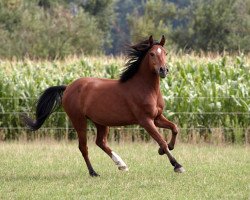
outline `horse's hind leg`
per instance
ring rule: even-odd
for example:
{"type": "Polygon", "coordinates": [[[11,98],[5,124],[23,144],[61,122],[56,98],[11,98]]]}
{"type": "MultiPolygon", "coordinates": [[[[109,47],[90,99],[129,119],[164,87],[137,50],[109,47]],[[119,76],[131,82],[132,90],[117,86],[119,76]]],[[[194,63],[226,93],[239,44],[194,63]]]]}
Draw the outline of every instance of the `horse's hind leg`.
{"type": "Polygon", "coordinates": [[[115,152],[111,150],[107,144],[107,138],[109,130],[110,129],[106,126],[104,126],[97,124],[95,124],[97,128],[97,134],[96,143],[102,150],[108,154],[118,167],[119,170],[128,171],[128,168],[124,161],[120,158],[120,156],[115,153],[115,152]]]}
{"type": "Polygon", "coordinates": [[[79,148],[86,163],[88,169],[91,176],[98,176],[100,175],[96,173],[91,164],[88,155],[87,138],[87,122],[86,118],[82,116],[78,116],[77,118],[71,118],[72,123],[74,127],[77,132],[79,141],[79,148]]]}

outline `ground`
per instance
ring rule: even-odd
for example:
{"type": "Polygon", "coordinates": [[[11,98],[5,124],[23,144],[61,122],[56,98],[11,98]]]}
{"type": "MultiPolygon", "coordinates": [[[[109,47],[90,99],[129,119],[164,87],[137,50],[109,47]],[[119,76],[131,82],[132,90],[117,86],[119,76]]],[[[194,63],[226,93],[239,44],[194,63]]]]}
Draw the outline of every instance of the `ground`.
{"type": "Polygon", "coordinates": [[[124,143],[120,144],[112,143],[111,147],[119,154],[129,167],[129,171],[125,172],[119,171],[110,158],[93,143],[89,144],[90,158],[94,168],[101,176],[94,179],[88,175],[87,169],[79,151],[77,146],[77,142],[53,142],[43,141],[41,142],[32,142],[26,143],[22,142],[0,143],[0,199],[116,199],[172,199],[250,199],[250,148],[243,146],[222,145],[218,146],[206,144],[193,145],[187,144],[177,144],[176,148],[173,152],[179,162],[185,167],[186,171],[184,174],[180,174],[174,173],[173,168],[168,161],[166,156],[159,156],[157,152],[158,148],[155,143],[124,143]]]}

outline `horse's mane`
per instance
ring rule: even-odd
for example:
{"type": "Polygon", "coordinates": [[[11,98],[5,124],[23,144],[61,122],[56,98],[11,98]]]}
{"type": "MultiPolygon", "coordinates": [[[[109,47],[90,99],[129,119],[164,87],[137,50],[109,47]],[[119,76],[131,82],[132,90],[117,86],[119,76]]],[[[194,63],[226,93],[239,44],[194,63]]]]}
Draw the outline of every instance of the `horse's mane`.
{"type": "Polygon", "coordinates": [[[128,61],[126,62],[125,67],[122,72],[120,76],[120,82],[125,82],[134,76],[137,72],[142,61],[144,57],[147,53],[150,48],[154,45],[159,44],[157,41],[154,41],[154,42],[151,46],[148,39],[137,44],[128,46],[127,51],[126,49],[127,57],[128,61]]]}

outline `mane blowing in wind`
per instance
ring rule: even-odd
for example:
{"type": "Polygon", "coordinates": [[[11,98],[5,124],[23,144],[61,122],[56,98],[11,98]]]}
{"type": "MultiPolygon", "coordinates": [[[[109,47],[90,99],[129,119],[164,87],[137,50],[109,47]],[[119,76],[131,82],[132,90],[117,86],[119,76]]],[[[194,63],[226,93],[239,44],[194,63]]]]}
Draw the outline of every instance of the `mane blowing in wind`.
{"type": "Polygon", "coordinates": [[[128,61],[127,62],[125,65],[125,67],[122,72],[120,76],[120,82],[125,82],[134,76],[137,72],[141,63],[141,62],[148,51],[153,45],[159,45],[160,43],[155,40],[151,44],[149,39],[148,39],[133,45],[128,46],[126,52],[128,61]]]}

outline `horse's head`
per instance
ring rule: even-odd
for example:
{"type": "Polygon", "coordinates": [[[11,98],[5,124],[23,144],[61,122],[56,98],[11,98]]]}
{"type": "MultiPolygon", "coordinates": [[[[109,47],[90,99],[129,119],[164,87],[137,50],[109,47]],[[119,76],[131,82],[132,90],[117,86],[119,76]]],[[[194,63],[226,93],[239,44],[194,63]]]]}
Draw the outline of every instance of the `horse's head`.
{"type": "Polygon", "coordinates": [[[168,72],[168,69],[166,65],[166,51],[163,47],[165,43],[165,39],[164,35],[163,35],[160,42],[155,44],[152,36],[149,37],[149,42],[150,46],[152,46],[149,50],[147,54],[150,68],[151,68],[153,72],[160,76],[161,78],[165,78],[168,72]]]}

